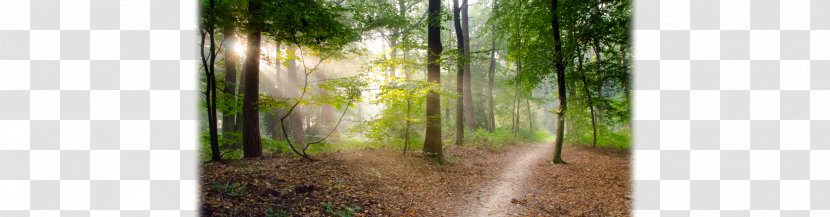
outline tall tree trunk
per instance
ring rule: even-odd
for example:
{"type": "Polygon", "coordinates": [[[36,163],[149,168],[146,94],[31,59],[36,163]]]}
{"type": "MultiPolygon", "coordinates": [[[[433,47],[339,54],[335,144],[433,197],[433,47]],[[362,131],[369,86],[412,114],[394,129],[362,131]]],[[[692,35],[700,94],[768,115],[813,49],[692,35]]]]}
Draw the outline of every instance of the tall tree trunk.
{"type": "Polygon", "coordinates": [[[204,66],[206,78],[207,78],[206,83],[205,100],[207,105],[208,121],[209,137],[211,152],[211,161],[217,161],[221,160],[221,153],[219,148],[218,139],[216,104],[216,96],[215,67],[215,43],[213,35],[213,28],[210,27],[201,34],[201,57],[203,66],[204,66]],[[209,56],[205,56],[205,40],[209,37],[210,40],[209,56]]]}
{"type": "MultiPolygon", "coordinates": [[[[208,122],[210,146],[212,155],[211,158],[212,161],[217,161],[221,160],[221,155],[219,147],[218,139],[216,97],[216,87],[215,62],[217,51],[214,34],[215,32],[215,26],[213,22],[213,17],[209,17],[208,22],[204,25],[206,26],[204,31],[201,35],[200,52],[202,63],[204,67],[207,81],[206,84],[205,98],[208,112],[208,122]],[[209,56],[205,56],[205,41],[208,37],[210,41],[209,56]]],[[[212,11],[215,7],[215,2],[211,0],[209,5],[212,11]]]]}
{"type": "Polygon", "coordinates": [[[259,72],[260,40],[261,34],[258,30],[258,14],[261,7],[259,0],[250,0],[248,4],[248,10],[255,16],[249,21],[248,46],[244,71],[246,75],[245,82],[245,92],[243,104],[243,116],[244,120],[243,133],[243,153],[245,158],[259,157],[262,156],[262,148],[260,138],[258,105],[257,104],[259,93],[259,72]]]}
{"type": "Polygon", "coordinates": [[[621,66],[622,70],[621,73],[623,82],[623,89],[626,102],[630,102],[630,85],[628,77],[628,72],[626,62],[626,58],[623,46],[621,44],[619,47],[619,54],[621,58],[621,66]]]}
{"type": "MultiPolygon", "coordinates": [[[[487,116],[487,126],[489,131],[492,132],[495,130],[494,99],[493,92],[494,80],[494,76],[496,64],[495,58],[496,48],[496,33],[495,35],[496,28],[495,24],[491,26],[492,36],[491,48],[490,57],[490,63],[488,71],[488,78],[487,97],[488,105],[486,114],[487,116]]],[[[493,10],[495,13],[497,5],[497,1],[494,0],[493,5],[493,10]]]]}
{"type": "MultiPolygon", "coordinates": [[[[412,89],[407,89],[407,97],[406,99],[407,103],[406,110],[405,133],[404,150],[403,154],[405,155],[407,151],[408,147],[410,143],[411,131],[410,133],[411,127],[411,114],[412,100],[414,92],[412,89]]],[[[410,84],[411,80],[411,71],[404,67],[403,70],[407,84],[410,84]]],[[[409,53],[405,50],[403,53],[403,60],[406,61],[409,53]]]]}
{"type": "MultiPolygon", "coordinates": [[[[245,84],[247,77],[244,66],[244,62],[243,65],[242,72],[238,73],[239,77],[238,82],[237,100],[243,100],[244,102],[245,88],[245,84]]],[[[235,126],[236,126],[235,130],[238,131],[242,130],[242,129],[244,125],[244,118],[242,113],[240,112],[236,117],[235,126]]],[[[247,33],[246,36],[247,38],[247,33]]],[[[247,63],[247,58],[246,61],[247,63]]]]}
{"type": "MultiPolygon", "coordinates": [[[[390,52],[389,59],[394,63],[397,57],[397,47],[396,49],[397,43],[397,38],[391,38],[390,39],[390,44],[389,42],[390,52]]],[[[395,78],[396,74],[395,69],[396,71],[396,67],[392,66],[394,67],[390,67],[387,76],[387,80],[390,82],[395,78]]],[[[393,33],[392,37],[396,37],[398,36],[394,36],[397,31],[393,33]]]]}
{"type": "Polygon", "coordinates": [[[463,94],[464,116],[467,129],[475,130],[474,108],[471,84],[470,49],[469,27],[468,4],[468,0],[463,0],[461,7],[461,19],[462,23],[461,25],[463,36],[463,68],[463,94]]]}
{"type": "MultiPolygon", "coordinates": [[[[429,0],[428,7],[428,42],[429,50],[427,56],[427,81],[435,85],[440,85],[440,64],[438,61],[443,50],[440,37],[440,16],[441,0],[429,0]]],[[[426,120],[425,140],[423,147],[423,151],[432,155],[440,160],[443,158],[442,151],[442,145],[440,107],[440,96],[437,92],[430,90],[427,95],[426,120]]]]}
{"type": "Polygon", "coordinates": [[[587,104],[589,108],[591,118],[592,130],[592,147],[595,147],[597,143],[597,137],[596,120],[593,102],[592,94],[590,91],[586,76],[582,66],[583,66],[583,58],[581,50],[577,48],[578,60],[578,71],[580,72],[584,93],[587,98],[587,104]]]}
{"type": "MultiPolygon", "coordinates": [[[[518,78],[515,85],[515,90],[513,102],[513,133],[515,136],[520,129],[520,103],[519,99],[521,94],[520,95],[520,90],[518,80],[518,78]]],[[[521,60],[517,58],[516,65],[517,70],[516,74],[517,79],[521,74],[521,60]]]]}
{"type": "MultiPolygon", "coordinates": [[[[236,74],[237,73],[236,64],[237,59],[234,48],[236,42],[234,30],[234,26],[232,25],[227,26],[224,32],[224,43],[225,51],[224,49],[225,72],[225,83],[224,92],[228,97],[229,95],[232,102],[236,102],[236,81],[237,83],[236,74]]],[[[236,127],[235,123],[236,119],[236,114],[227,113],[223,114],[222,129],[223,134],[236,131],[236,127]]]]}
{"type": "Polygon", "coordinates": [[[556,140],[555,143],[553,161],[554,164],[562,164],[567,163],[561,158],[564,135],[564,117],[567,107],[565,79],[565,68],[562,57],[561,48],[562,48],[561,41],[558,7],[558,0],[551,0],[552,22],[555,63],[555,72],[557,76],[558,95],[559,105],[558,109],[556,110],[557,118],[556,140]]]}
{"type": "Polygon", "coordinates": [[[465,110],[466,106],[464,98],[467,96],[464,92],[465,62],[466,60],[464,33],[461,26],[460,15],[461,6],[458,4],[458,0],[453,0],[454,5],[453,8],[453,18],[457,41],[457,48],[460,54],[456,62],[457,66],[457,77],[456,88],[457,92],[456,111],[456,136],[455,145],[463,145],[465,123],[464,122],[464,118],[468,115],[465,110]]]}
{"type": "Polygon", "coordinates": [[[602,94],[603,90],[602,90],[605,83],[604,80],[605,79],[603,75],[600,71],[601,71],[601,45],[599,41],[595,39],[592,44],[594,52],[596,58],[596,62],[595,69],[599,79],[598,96],[600,97],[604,96],[602,94]]]}

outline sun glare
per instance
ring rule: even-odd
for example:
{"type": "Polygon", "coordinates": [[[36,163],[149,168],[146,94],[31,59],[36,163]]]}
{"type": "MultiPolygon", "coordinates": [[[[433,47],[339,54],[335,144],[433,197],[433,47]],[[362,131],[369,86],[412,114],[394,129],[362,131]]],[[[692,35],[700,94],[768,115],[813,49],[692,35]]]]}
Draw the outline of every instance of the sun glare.
{"type": "Polygon", "coordinates": [[[244,53],[245,51],[245,46],[239,41],[237,41],[234,46],[234,51],[238,54],[244,53]]]}

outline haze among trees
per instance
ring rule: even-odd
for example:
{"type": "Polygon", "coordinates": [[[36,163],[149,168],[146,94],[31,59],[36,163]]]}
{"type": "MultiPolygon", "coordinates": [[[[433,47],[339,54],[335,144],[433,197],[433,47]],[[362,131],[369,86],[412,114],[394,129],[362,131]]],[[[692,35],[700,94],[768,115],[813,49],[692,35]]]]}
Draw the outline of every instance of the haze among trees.
{"type": "Polygon", "coordinates": [[[628,156],[630,128],[630,96],[631,46],[629,42],[630,4],[625,0],[201,0],[201,94],[202,190],[202,214],[206,216],[443,216],[561,215],[630,215],[628,156]]]}

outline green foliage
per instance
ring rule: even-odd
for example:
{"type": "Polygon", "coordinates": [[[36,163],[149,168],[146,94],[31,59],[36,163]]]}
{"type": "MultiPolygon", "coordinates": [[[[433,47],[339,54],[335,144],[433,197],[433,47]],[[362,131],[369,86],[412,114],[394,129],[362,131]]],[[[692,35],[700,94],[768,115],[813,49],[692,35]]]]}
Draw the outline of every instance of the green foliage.
{"type": "Polygon", "coordinates": [[[485,145],[491,148],[500,148],[507,145],[525,142],[551,142],[555,136],[546,131],[537,129],[524,129],[514,134],[510,129],[503,128],[499,128],[492,132],[480,128],[471,134],[464,134],[469,135],[467,139],[474,144],[485,145]]]}
{"type": "Polygon", "coordinates": [[[330,202],[322,202],[323,207],[326,213],[329,214],[340,217],[350,217],[354,215],[354,213],[359,212],[362,208],[359,206],[350,206],[343,204],[340,205],[342,206],[338,209],[334,208],[332,203],[330,202]]]}
{"type": "MultiPolygon", "coordinates": [[[[238,159],[242,158],[241,153],[242,136],[241,132],[232,132],[230,133],[226,133],[220,134],[218,139],[219,143],[220,153],[222,153],[222,159],[238,159]]],[[[209,136],[208,130],[207,132],[206,130],[201,132],[200,137],[200,141],[202,145],[202,159],[207,160],[211,159],[209,136]]]]}
{"type": "Polygon", "coordinates": [[[233,183],[229,181],[225,183],[221,183],[221,182],[216,181],[211,184],[211,189],[212,189],[219,192],[223,195],[229,197],[239,197],[244,196],[247,192],[247,186],[243,183],[233,183]]]}
{"type": "Polygon", "coordinates": [[[290,214],[287,212],[283,210],[278,210],[273,208],[269,208],[266,212],[266,217],[290,217],[290,214]]]}
{"type": "MultiPolygon", "coordinates": [[[[589,109],[583,104],[575,103],[567,113],[567,123],[568,129],[565,136],[565,142],[569,144],[590,146],[593,138],[589,109]]],[[[604,147],[611,147],[623,149],[628,149],[630,146],[630,129],[627,120],[615,119],[606,119],[601,123],[597,123],[597,146],[604,147]]]]}

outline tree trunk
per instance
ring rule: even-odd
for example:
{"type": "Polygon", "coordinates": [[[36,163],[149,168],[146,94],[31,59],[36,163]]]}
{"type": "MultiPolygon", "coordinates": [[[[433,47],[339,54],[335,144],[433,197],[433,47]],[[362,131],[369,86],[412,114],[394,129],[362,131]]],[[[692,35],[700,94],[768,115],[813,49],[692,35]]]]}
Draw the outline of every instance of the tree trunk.
{"type": "Polygon", "coordinates": [[[249,21],[249,25],[248,42],[248,46],[244,71],[246,75],[245,82],[245,92],[243,104],[243,116],[244,120],[243,133],[243,153],[245,158],[259,157],[262,156],[262,148],[260,138],[258,105],[257,104],[259,93],[259,72],[260,40],[261,33],[257,29],[258,27],[256,15],[262,6],[258,0],[250,0],[248,6],[249,12],[255,15],[253,19],[249,21]]]}
{"type": "Polygon", "coordinates": [[[474,109],[471,84],[470,49],[469,27],[468,4],[468,0],[463,0],[461,7],[461,19],[462,23],[461,25],[463,36],[463,69],[463,95],[464,119],[467,128],[473,130],[475,129],[474,109]]]}
{"type": "Polygon", "coordinates": [[[594,52],[596,59],[596,63],[595,68],[596,72],[599,77],[599,85],[597,90],[598,92],[598,96],[600,97],[604,96],[602,94],[603,90],[602,89],[605,83],[603,74],[599,71],[601,71],[601,46],[599,41],[598,40],[594,40],[593,45],[594,52]]]}
{"type": "MultiPolygon", "coordinates": [[[[408,146],[410,143],[411,132],[410,134],[411,127],[411,112],[413,93],[414,91],[411,89],[407,89],[407,100],[406,113],[404,145],[404,150],[403,154],[405,155],[408,149],[408,146]]],[[[403,70],[407,84],[410,84],[411,80],[411,71],[404,67],[403,70]]],[[[408,56],[408,52],[404,49],[403,56],[403,60],[406,61],[408,56]]]]}
{"type": "MultiPolygon", "coordinates": [[[[224,93],[228,96],[230,96],[230,100],[234,102],[236,101],[236,81],[237,83],[236,74],[237,73],[236,66],[236,61],[238,60],[234,51],[234,47],[236,42],[233,24],[229,25],[224,32],[224,45],[225,49],[224,53],[225,69],[225,82],[224,93]]],[[[236,127],[235,123],[237,115],[228,113],[223,114],[222,129],[223,134],[236,131],[236,127]]]]}
{"type": "Polygon", "coordinates": [[[578,71],[580,72],[582,83],[583,83],[584,93],[587,98],[587,104],[589,108],[590,112],[592,128],[592,136],[593,134],[592,143],[592,147],[596,147],[597,139],[596,120],[594,108],[592,95],[590,91],[586,76],[582,66],[583,66],[583,60],[581,50],[577,48],[578,56],[578,71]]]}
{"type": "MultiPolygon", "coordinates": [[[[216,87],[215,64],[216,53],[217,51],[214,34],[215,32],[215,28],[212,17],[209,17],[208,21],[204,25],[206,26],[205,31],[201,33],[200,54],[205,71],[207,81],[206,82],[205,100],[206,100],[208,115],[208,122],[210,146],[212,155],[211,158],[212,161],[217,161],[221,160],[221,153],[219,147],[218,139],[216,97],[216,87]],[[209,56],[205,56],[205,43],[206,37],[210,39],[209,56]]],[[[215,7],[215,2],[212,0],[209,3],[212,11],[215,7]]]]}
{"type": "Polygon", "coordinates": [[[216,102],[216,90],[215,73],[215,41],[213,35],[213,28],[208,27],[206,31],[201,34],[201,55],[202,63],[204,67],[207,80],[206,83],[205,100],[207,105],[208,121],[209,137],[211,152],[211,161],[217,161],[221,160],[221,153],[219,148],[217,123],[216,102]],[[205,50],[204,52],[206,36],[210,38],[209,56],[205,56],[205,50]]]}
{"type": "MultiPolygon", "coordinates": [[[[520,103],[519,99],[521,94],[520,93],[518,78],[517,81],[515,85],[515,90],[513,102],[513,134],[516,135],[520,128],[520,103]]],[[[521,63],[520,59],[516,59],[516,66],[517,70],[516,75],[517,79],[521,74],[521,63]]]]}
{"type": "MultiPolygon", "coordinates": [[[[428,42],[429,50],[427,56],[427,66],[428,70],[427,77],[427,81],[435,85],[440,85],[440,64],[438,61],[443,50],[440,37],[440,12],[441,4],[440,0],[429,0],[428,7],[428,42]]],[[[440,96],[437,92],[430,90],[427,95],[426,122],[425,139],[423,147],[424,152],[432,155],[442,161],[442,145],[440,107],[440,96]]]]}
{"type": "Polygon", "coordinates": [[[453,17],[454,24],[457,40],[457,48],[460,54],[456,62],[457,66],[457,77],[456,88],[457,92],[456,111],[456,136],[455,145],[463,145],[465,121],[464,120],[467,115],[466,112],[466,104],[464,99],[466,95],[464,91],[465,64],[466,59],[464,34],[461,26],[460,15],[461,6],[458,4],[458,0],[454,0],[453,17]]]}
{"type": "MultiPolygon", "coordinates": [[[[487,116],[487,127],[490,132],[493,132],[495,129],[494,104],[493,88],[494,84],[494,76],[496,64],[495,58],[496,48],[496,33],[495,35],[496,28],[495,23],[491,28],[492,33],[492,37],[490,57],[490,63],[488,71],[488,78],[487,97],[488,105],[486,114],[487,116]]],[[[497,5],[497,1],[494,1],[493,10],[495,13],[497,5]]]]}
{"type": "Polygon", "coordinates": [[[621,59],[621,65],[622,69],[621,73],[623,82],[623,89],[626,102],[630,102],[630,85],[628,77],[629,77],[628,74],[626,62],[624,49],[622,45],[620,45],[619,50],[620,55],[621,59]]]}
{"type": "Polygon", "coordinates": [[[567,107],[565,77],[565,68],[562,57],[561,50],[562,47],[561,42],[560,28],[558,15],[558,0],[551,0],[552,22],[555,63],[555,72],[557,76],[558,95],[559,105],[558,109],[556,110],[557,118],[557,123],[555,147],[553,159],[553,164],[562,164],[567,163],[561,158],[564,132],[564,117],[567,107]]]}

